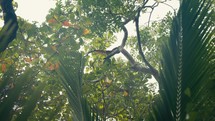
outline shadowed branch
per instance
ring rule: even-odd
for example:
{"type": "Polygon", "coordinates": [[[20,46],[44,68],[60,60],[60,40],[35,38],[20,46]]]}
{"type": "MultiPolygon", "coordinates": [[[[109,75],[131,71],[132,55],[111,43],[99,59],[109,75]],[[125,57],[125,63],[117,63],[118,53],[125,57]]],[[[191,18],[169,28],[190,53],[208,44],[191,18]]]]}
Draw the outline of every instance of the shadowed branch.
{"type": "Polygon", "coordinates": [[[7,48],[9,43],[13,41],[15,39],[17,30],[18,30],[18,26],[17,17],[13,8],[12,4],[12,0],[1,0],[0,3],[3,13],[4,21],[4,25],[0,32],[0,52],[2,52],[7,48]]]}
{"type": "Polygon", "coordinates": [[[139,10],[136,17],[135,22],[137,36],[138,46],[139,53],[142,58],[143,62],[148,66],[151,71],[152,74],[158,82],[159,79],[158,72],[146,59],[142,49],[141,41],[139,28],[139,24],[140,10],[139,10]]]}

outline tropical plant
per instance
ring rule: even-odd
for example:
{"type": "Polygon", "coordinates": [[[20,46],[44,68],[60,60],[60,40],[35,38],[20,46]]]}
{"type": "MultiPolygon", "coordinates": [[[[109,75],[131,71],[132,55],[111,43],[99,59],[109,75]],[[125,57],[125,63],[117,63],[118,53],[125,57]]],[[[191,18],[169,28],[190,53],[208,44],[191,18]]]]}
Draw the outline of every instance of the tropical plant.
{"type": "Polygon", "coordinates": [[[0,110],[0,120],[29,120],[33,121],[42,120],[73,120],[77,121],[90,120],[94,121],[111,119],[122,120],[146,120],[146,117],[150,114],[149,120],[165,120],[170,121],[177,118],[183,120],[214,120],[214,97],[212,93],[214,86],[214,53],[214,8],[214,0],[184,0],[180,8],[178,15],[174,18],[171,30],[170,42],[169,39],[169,31],[172,18],[170,14],[160,22],[153,22],[150,26],[141,28],[139,21],[141,15],[145,13],[148,9],[153,9],[158,5],[166,1],[156,1],[151,5],[149,0],[125,0],[121,1],[111,0],[110,1],[102,0],[96,2],[92,0],[80,0],[76,3],[70,0],[57,0],[56,8],[50,10],[50,12],[47,16],[47,21],[40,26],[27,22],[23,18],[18,18],[19,27],[16,40],[11,43],[7,50],[0,54],[1,69],[0,74],[1,79],[0,84],[1,95],[0,110]],[[125,33],[121,45],[111,50],[107,50],[117,40],[113,33],[121,30],[125,33]],[[136,22],[135,23],[137,37],[128,37],[127,29],[125,25],[132,21],[136,22]],[[159,83],[160,88],[159,93],[155,92],[155,86],[146,83],[153,75],[159,83]],[[120,52],[128,60],[112,57],[120,52]],[[162,41],[163,43],[163,51],[160,51],[162,41]],[[162,59],[162,64],[158,63],[158,59],[162,59]],[[162,65],[158,74],[157,68],[162,65]],[[127,47],[132,51],[127,51],[127,47]]]}
{"type": "Polygon", "coordinates": [[[214,70],[215,66],[214,62],[215,52],[215,43],[214,34],[215,32],[213,15],[214,15],[214,0],[182,0],[178,14],[174,18],[171,30],[170,36],[170,40],[164,42],[162,52],[161,66],[159,74],[160,78],[159,83],[159,89],[160,97],[155,101],[155,105],[151,114],[150,121],[154,120],[157,121],[186,121],[184,120],[193,121],[211,121],[215,120],[215,115],[214,117],[215,109],[215,97],[213,93],[215,88],[215,81],[214,70]]]}
{"type": "Polygon", "coordinates": [[[59,53],[63,53],[61,54],[59,54],[59,69],[56,71],[58,76],[57,80],[59,80],[61,81],[64,88],[65,89],[68,96],[68,100],[70,104],[72,111],[73,115],[72,116],[72,120],[79,121],[86,121],[89,119],[90,119],[89,107],[86,100],[83,96],[82,89],[82,78],[83,72],[82,57],[80,52],[77,51],[79,50],[68,49],[66,52],[64,49],[65,47],[69,48],[69,46],[61,46],[63,47],[59,48],[59,53]]]}
{"type": "Polygon", "coordinates": [[[32,111],[31,107],[32,108],[34,108],[36,105],[38,97],[42,92],[42,90],[40,90],[44,87],[42,85],[38,83],[38,86],[35,85],[32,80],[34,80],[35,74],[34,74],[32,69],[26,69],[26,71],[21,74],[17,74],[17,71],[15,71],[13,66],[11,66],[8,70],[3,76],[0,84],[1,88],[0,87],[1,93],[0,98],[1,96],[0,105],[0,119],[8,121],[14,119],[14,118],[26,120],[24,119],[27,118],[28,118],[32,111]],[[25,95],[30,92],[33,92],[31,96],[28,97],[30,98],[25,98],[25,95]],[[32,86],[29,84],[33,84],[35,88],[28,88],[32,86]],[[23,113],[21,115],[17,115],[21,112],[23,113]],[[25,118],[22,116],[25,115],[25,118]],[[25,90],[24,92],[22,91],[25,90]]]}

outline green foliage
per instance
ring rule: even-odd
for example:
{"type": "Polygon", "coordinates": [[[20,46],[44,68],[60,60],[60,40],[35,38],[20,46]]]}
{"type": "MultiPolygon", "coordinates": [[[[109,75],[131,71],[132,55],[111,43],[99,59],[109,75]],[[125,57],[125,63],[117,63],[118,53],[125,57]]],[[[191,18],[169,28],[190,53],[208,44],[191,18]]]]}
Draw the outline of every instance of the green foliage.
{"type": "MultiPolygon", "coordinates": [[[[11,44],[7,50],[0,54],[0,60],[2,68],[0,72],[1,79],[0,84],[1,98],[0,101],[0,120],[20,120],[41,121],[63,120],[86,121],[90,120],[95,121],[113,119],[121,121],[132,120],[147,120],[148,116],[150,121],[154,118],[160,121],[165,115],[168,120],[175,118],[176,108],[177,82],[176,84],[179,62],[179,54],[178,27],[180,27],[177,17],[174,20],[170,12],[162,21],[153,22],[151,26],[141,28],[140,32],[142,48],[147,59],[151,65],[160,70],[161,81],[159,83],[160,90],[158,94],[156,85],[148,82],[152,75],[133,71],[130,63],[123,59],[113,57],[104,60],[109,51],[104,51],[108,48],[117,40],[113,33],[119,31],[126,20],[131,20],[135,19],[138,9],[147,1],[133,0],[97,0],[96,2],[92,0],[80,0],[76,3],[70,0],[57,0],[56,4],[56,8],[50,10],[45,22],[41,25],[34,23],[30,23],[21,18],[18,18],[19,28],[16,40],[11,44]],[[162,59],[161,68],[158,60],[162,59]],[[171,28],[171,36],[168,35],[171,28]],[[170,27],[173,20],[173,27],[170,27]]],[[[209,13],[210,10],[206,7],[209,0],[203,2],[191,0],[185,1],[180,10],[183,10],[183,55],[182,84],[181,119],[185,119],[188,114],[190,120],[213,120],[214,106],[214,98],[212,91],[214,84],[214,69],[214,41],[213,36],[214,28],[210,25],[214,25],[213,18],[213,14],[209,13]],[[199,2],[204,5],[199,7],[199,2]]],[[[126,43],[134,60],[144,67],[148,66],[141,62],[136,37],[130,37],[126,43]]],[[[141,12],[145,13],[145,7],[141,12]]]]}
{"type": "MultiPolygon", "coordinates": [[[[142,48],[145,54],[147,59],[152,65],[158,69],[160,65],[160,63],[156,60],[159,60],[161,57],[161,46],[163,42],[169,39],[169,32],[171,27],[172,19],[172,13],[168,13],[162,20],[152,22],[151,26],[143,26],[140,31],[141,40],[142,48]]],[[[130,37],[128,40],[127,44],[126,46],[130,48],[131,48],[131,53],[134,58],[139,62],[141,61],[141,58],[139,54],[138,53],[138,44],[136,38],[137,37],[130,37]]]]}
{"type": "Polygon", "coordinates": [[[24,121],[28,119],[33,111],[37,104],[37,102],[40,96],[45,85],[41,83],[42,84],[38,84],[40,85],[36,87],[35,88],[33,91],[32,96],[31,94],[30,99],[27,100],[25,105],[24,106],[22,111],[20,115],[17,116],[16,120],[19,121],[24,121]]]}
{"type": "Polygon", "coordinates": [[[212,0],[184,0],[180,8],[179,12],[173,21],[170,37],[170,40],[166,41],[163,46],[162,53],[162,64],[160,72],[161,78],[159,83],[160,91],[160,98],[155,103],[154,109],[152,113],[153,119],[149,120],[163,121],[184,120],[194,121],[205,120],[214,120],[214,96],[212,93],[214,90],[214,53],[215,49],[214,42],[214,31],[212,15],[214,14],[214,9],[211,9],[212,4],[212,0]]]}
{"type": "Polygon", "coordinates": [[[85,81],[83,91],[89,101],[90,104],[93,105],[93,109],[99,111],[99,115],[105,120],[109,118],[114,118],[118,120],[123,120],[136,119],[140,118],[144,119],[145,115],[147,115],[147,110],[150,109],[150,104],[155,94],[154,89],[155,88],[152,84],[152,87],[148,87],[146,83],[148,78],[150,78],[150,75],[145,75],[141,73],[135,72],[130,71],[129,64],[125,63],[120,59],[114,60],[116,59],[111,59],[109,64],[104,64],[102,60],[101,62],[102,56],[99,58],[97,57],[98,61],[90,62],[87,66],[88,73],[86,73],[84,79],[85,81]]]}
{"type": "Polygon", "coordinates": [[[82,93],[81,89],[82,85],[81,78],[81,66],[80,59],[81,61],[81,56],[79,53],[75,52],[69,52],[71,53],[63,54],[59,55],[60,60],[60,67],[58,71],[57,72],[58,75],[60,80],[62,81],[63,86],[65,89],[68,95],[69,102],[74,113],[73,118],[73,120],[82,121],[84,120],[82,105],[82,93]]]}
{"type": "MultiPolygon", "coordinates": [[[[29,79],[34,77],[33,73],[31,69],[27,69],[26,72],[19,76],[16,77],[14,76],[10,78],[15,81],[13,81],[9,83],[5,86],[1,88],[1,93],[0,113],[1,111],[0,119],[3,120],[11,120],[15,111],[14,109],[18,108],[19,107],[19,103],[23,103],[20,101],[25,101],[23,100],[22,100],[22,96],[24,96],[22,92],[23,88],[27,88],[23,86],[27,85],[30,81],[32,79],[29,79]]],[[[12,75],[5,74],[6,77],[3,77],[2,83],[4,84],[5,81],[9,81],[10,80],[6,80],[7,76],[11,76],[12,75]]],[[[32,102],[32,106],[36,103],[32,102]]],[[[31,113],[31,111],[29,110],[30,112],[28,113],[31,113]]],[[[13,69],[15,68],[10,68],[13,69]]]]}
{"type": "Polygon", "coordinates": [[[125,20],[134,18],[138,7],[140,7],[141,3],[141,1],[131,0],[117,0],[119,1],[113,0],[108,0],[110,1],[104,0],[100,0],[95,2],[94,0],[79,0],[79,9],[77,9],[77,12],[79,12],[79,15],[83,15],[82,14],[88,18],[92,23],[91,27],[90,27],[92,31],[100,36],[102,36],[102,33],[106,32],[107,30],[112,33],[118,31],[119,27],[120,29],[122,25],[125,20]]]}

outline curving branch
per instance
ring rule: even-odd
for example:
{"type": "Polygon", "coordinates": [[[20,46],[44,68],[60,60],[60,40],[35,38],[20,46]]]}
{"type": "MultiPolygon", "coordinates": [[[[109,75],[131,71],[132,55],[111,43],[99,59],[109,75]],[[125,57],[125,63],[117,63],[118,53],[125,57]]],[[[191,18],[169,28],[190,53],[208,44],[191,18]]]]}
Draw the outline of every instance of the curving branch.
{"type": "Polygon", "coordinates": [[[124,33],[124,36],[121,44],[121,48],[124,48],[126,41],[128,37],[128,30],[127,29],[123,24],[122,29],[124,33]]]}
{"type": "Polygon", "coordinates": [[[13,8],[12,4],[12,0],[0,0],[0,4],[3,12],[4,20],[4,25],[0,32],[0,52],[2,52],[7,48],[9,43],[13,41],[15,39],[17,30],[18,30],[18,26],[17,17],[13,8]]]}
{"type": "MultiPolygon", "coordinates": [[[[120,53],[121,51],[124,47],[126,43],[128,36],[128,31],[126,27],[124,26],[135,18],[127,18],[123,23],[122,21],[121,28],[122,29],[124,33],[124,38],[123,36],[122,42],[120,46],[113,49],[111,52],[105,59],[107,59],[115,55],[116,54],[120,53]]],[[[146,7],[145,5],[147,4],[149,0],[144,0],[142,5],[135,10],[136,11],[140,11],[146,7]]],[[[112,14],[112,13],[110,10],[111,14],[112,14]]]]}
{"type": "Polygon", "coordinates": [[[152,74],[158,82],[159,78],[158,72],[146,59],[142,49],[141,41],[139,27],[139,23],[140,11],[138,11],[135,21],[136,31],[137,35],[138,47],[139,53],[142,58],[143,62],[148,66],[152,74]]]}
{"type": "Polygon", "coordinates": [[[120,53],[120,49],[119,48],[121,47],[117,47],[113,49],[112,49],[110,53],[104,58],[104,62],[105,61],[116,54],[119,54],[120,53]]]}
{"type": "Polygon", "coordinates": [[[116,54],[118,54],[122,51],[120,50],[123,49],[126,43],[128,36],[128,32],[126,26],[125,28],[125,24],[126,24],[131,20],[130,19],[126,20],[123,24],[122,27],[121,27],[124,33],[124,37],[123,37],[121,45],[111,50],[111,52],[107,55],[108,56],[104,58],[105,60],[105,61],[116,54]]]}
{"type": "Polygon", "coordinates": [[[150,12],[148,20],[148,27],[150,25],[150,21],[152,16],[152,14],[154,10],[154,8],[158,6],[160,2],[155,1],[155,3],[153,5],[149,6],[145,6],[145,8],[151,8],[151,12],[150,12]]]}

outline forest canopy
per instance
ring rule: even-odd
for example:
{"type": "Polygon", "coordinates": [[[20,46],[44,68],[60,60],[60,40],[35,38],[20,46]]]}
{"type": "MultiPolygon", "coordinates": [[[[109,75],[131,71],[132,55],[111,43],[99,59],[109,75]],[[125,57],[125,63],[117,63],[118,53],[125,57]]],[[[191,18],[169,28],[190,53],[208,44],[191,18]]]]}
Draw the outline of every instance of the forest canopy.
{"type": "Polygon", "coordinates": [[[52,121],[56,120],[89,121],[183,121],[215,121],[215,96],[213,93],[215,90],[215,41],[214,12],[215,0],[179,0],[180,5],[178,9],[172,7],[167,0],[80,0],[73,1],[69,0],[56,0],[56,4],[54,8],[50,9],[45,21],[41,24],[34,22],[30,22],[21,17],[16,15],[16,9],[20,3],[10,0],[0,0],[3,25],[0,32],[0,120],[5,121],[52,121]],[[172,10],[172,12],[168,12],[165,17],[158,20],[152,21],[153,11],[161,5],[164,5],[172,10]],[[118,32],[122,32],[122,39],[117,36],[118,32]],[[129,29],[130,25],[133,25],[134,30],[129,29]],[[147,18],[143,18],[144,14],[148,14],[147,18]],[[143,25],[143,21],[148,21],[144,24],[143,25]],[[131,35],[131,31],[135,33],[131,35]]]}

